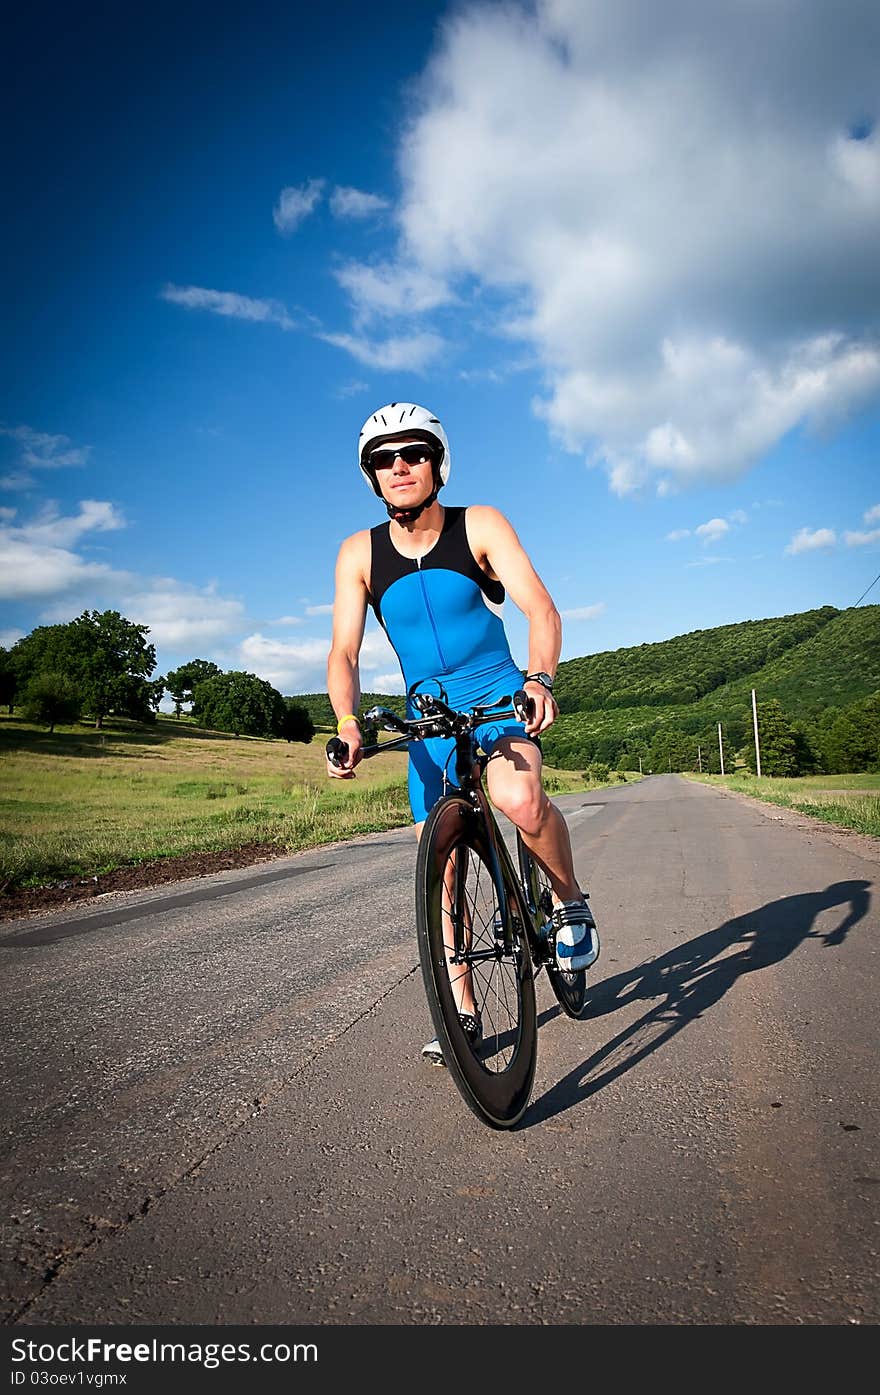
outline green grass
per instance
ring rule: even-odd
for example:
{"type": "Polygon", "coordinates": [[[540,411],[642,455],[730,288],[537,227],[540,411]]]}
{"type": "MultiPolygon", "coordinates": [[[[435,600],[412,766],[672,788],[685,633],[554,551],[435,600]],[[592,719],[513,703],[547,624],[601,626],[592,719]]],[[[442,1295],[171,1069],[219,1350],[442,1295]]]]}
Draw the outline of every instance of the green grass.
{"type": "MultiPolygon", "coordinates": [[[[412,822],[406,789],[406,754],[396,752],[362,763],[355,780],[333,781],[325,776],[324,734],[308,745],[230,736],[162,716],[154,728],[117,720],[100,732],[83,725],[59,728],[53,735],[18,718],[0,715],[0,886],[40,885],[72,876],[92,876],[123,866],[194,852],[224,851],[259,842],[290,852],[412,822]]],[[[551,794],[587,788],[578,772],[546,770],[546,784],[551,794]]]]}
{"type": "Polygon", "coordinates": [[[779,806],[794,809],[826,822],[880,837],[880,774],[846,774],[780,779],[747,775],[721,776],[688,776],[708,784],[721,785],[779,806]]]}

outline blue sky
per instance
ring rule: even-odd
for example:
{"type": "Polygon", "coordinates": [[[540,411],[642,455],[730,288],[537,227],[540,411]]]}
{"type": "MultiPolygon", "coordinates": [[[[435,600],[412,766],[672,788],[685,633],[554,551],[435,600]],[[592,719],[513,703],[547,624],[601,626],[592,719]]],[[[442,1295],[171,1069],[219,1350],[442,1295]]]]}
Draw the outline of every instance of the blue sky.
{"type": "MultiPolygon", "coordinates": [[[[5,92],[5,238],[0,443],[0,643],[89,607],[117,609],[152,628],[161,672],[193,656],[258,673],[289,694],[323,688],[335,556],[342,537],[383,517],[356,469],[356,439],[364,417],[388,400],[418,400],[442,417],[453,448],[448,503],[492,503],[509,516],[564,616],[564,657],[666,638],[692,629],[858,600],[880,570],[880,157],[877,11],[854,0],[830,8],[812,0],[770,6],[552,0],[539,4],[277,6],[60,7],[13,20],[5,92]]],[[[361,663],[364,688],[400,690],[394,656],[371,620],[361,663]]],[[[516,658],[525,663],[526,624],[511,606],[507,622],[516,658]]]]}

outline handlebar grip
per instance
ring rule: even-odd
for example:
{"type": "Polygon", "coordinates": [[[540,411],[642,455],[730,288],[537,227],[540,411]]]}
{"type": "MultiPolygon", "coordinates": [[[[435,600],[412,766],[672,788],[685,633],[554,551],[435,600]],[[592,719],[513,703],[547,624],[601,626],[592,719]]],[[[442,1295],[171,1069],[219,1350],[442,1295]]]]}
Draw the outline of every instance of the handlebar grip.
{"type": "Polygon", "coordinates": [[[349,755],[349,748],[347,743],[337,736],[329,739],[326,745],[326,752],[331,764],[338,768],[344,768],[349,755]]]}
{"type": "Polygon", "coordinates": [[[528,721],[533,716],[534,710],[534,701],[522,688],[513,695],[513,707],[518,719],[524,722],[528,721]]]}

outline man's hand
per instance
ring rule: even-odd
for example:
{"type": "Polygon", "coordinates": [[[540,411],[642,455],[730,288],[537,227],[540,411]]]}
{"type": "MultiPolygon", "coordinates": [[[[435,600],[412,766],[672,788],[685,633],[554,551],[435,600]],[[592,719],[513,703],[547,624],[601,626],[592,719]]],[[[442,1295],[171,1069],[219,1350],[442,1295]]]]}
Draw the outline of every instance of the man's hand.
{"type": "Polygon", "coordinates": [[[552,725],[558,715],[558,706],[551,692],[541,683],[535,680],[524,683],[524,690],[533,702],[534,706],[533,715],[525,724],[526,735],[531,736],[538,735],[552,725]]]}
{"type": "Polygon", "coordinates": [[[339,730],[339,737],[348,745],[348,756],[344,765],[336,766],[327,757],[327,773],[331,778],[344,779],[351,779],[356,777],[354,767],[361,761],[363,741],[362,734],[358,723],[353,719],[344,723],[339,730]]]}

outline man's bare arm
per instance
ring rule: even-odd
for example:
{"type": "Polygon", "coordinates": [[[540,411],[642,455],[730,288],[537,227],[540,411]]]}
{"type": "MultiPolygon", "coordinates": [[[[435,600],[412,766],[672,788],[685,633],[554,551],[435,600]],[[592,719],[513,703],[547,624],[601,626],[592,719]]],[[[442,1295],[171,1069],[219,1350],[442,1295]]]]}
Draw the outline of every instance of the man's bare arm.
{"type": "MultiPolygon", "coordinates": [[[[488,566],[529,621],[529,659],[527,672],[545,672],[554,677],[561,650],[562,632],[560,615],[547,590],[534,568],[515,531],[503,514],[488,505],[469,508],[466,517],[468,537],[477,561],[488,566]]],[[[528,734],[536,734],[550,726],[558,714],[558,708],[553,698],[542,685],[535,683],[528,686],[529,695],[536,701],[535,718],[525,726],[528,734]]]]}
{"type": "MultiPolygon", "coordinates": [[[[365,565],[369,566],[369,533],[364,532],[348,537],[340,549],[336,567],[336,585],[333,613],[333,633],[327,668],[327,690],[337,720],[356,713],[360,701],[359,654],[363,636],[369,595],[367,585],[365,565]]],[[[359,762],[362,742],[360,729],[356,722],[350,720],[341,727],[340,734],[349,746],[349,762],[342,771],[328,763],[328,773],[335,777],[352,778],[354,766],[359,762]]]]}

